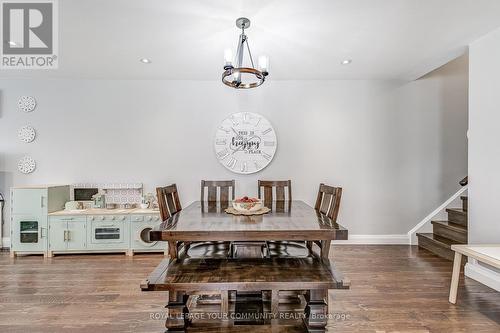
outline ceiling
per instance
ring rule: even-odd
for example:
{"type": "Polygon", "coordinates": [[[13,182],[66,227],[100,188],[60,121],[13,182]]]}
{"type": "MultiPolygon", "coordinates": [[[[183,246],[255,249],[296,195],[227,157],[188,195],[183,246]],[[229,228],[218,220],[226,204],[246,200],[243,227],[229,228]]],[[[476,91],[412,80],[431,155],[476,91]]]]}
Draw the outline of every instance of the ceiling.
{"type": "Polygon", "coordinates": [[[84,0],[59,0],[59,50],[59,70],[0,70],[0,77],[47,77],[125,79],[219,80],[222,72],[224,48],[235,48],[239,31],[235,26],[234,20],[242,15],[251,18],[252,26],[246,31],[254,57],[264,53],[270,57],[270,80],[320,79],[415,79],[465,52],[470,42],[500,26],[500,1],[495,0],[248,0],[84,0]],[[139,58],[151,58],[152,64],[142,64],[139,58]],[[351,65],[339,65],[343,59],[352,59],[351,65]]]}

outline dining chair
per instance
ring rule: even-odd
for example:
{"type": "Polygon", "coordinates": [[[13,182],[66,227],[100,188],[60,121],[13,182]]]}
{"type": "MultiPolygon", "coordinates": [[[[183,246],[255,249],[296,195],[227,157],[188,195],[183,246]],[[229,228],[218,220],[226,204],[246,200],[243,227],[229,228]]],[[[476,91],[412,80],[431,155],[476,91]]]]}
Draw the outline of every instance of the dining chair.
{"type": "Polygon", "coordinates": [[[201,180],[201,202],[215,203],[219,203],[223,206],[228,207],[230,201],[235,199],[235,180],[209,181],[205,180],[201,180]],[[206,200],[205,198],[205,187],[207,190],[206,200]]]}
{"type": "MultiPolygon", "coordinates": [[[[263,200],[264,206],[273,209],[273,202],[276,202],[275,210],[284,210],[285,204],[284,206],[285,201],[290,202],[292,199],[291,180],[280,181],[258,180],[258,198],[263,200]],[[275,192],[275,197],[273,194],[275,192]]],[[[270,257],[270,245],[271,243],[273,248],[277,248],[280,242],[254,241],[248,241],[244,242],[231,242],[231,256],[237,256],[237,247],[251,248],[260,248],[261,254],[264,257],[270,257]]]]}
{"type": "Polygon", "coordinates": [[[322,183],[320,183],[317,199],[314,208],[321,213],[328,216],[333,222],[337,221],[342,193],[342,188],[329,186],[322,183]]]}
{"type": "Polygon", "coordinates": [[[162,221],[166,221],[169,218],[182,209],[180,202],[177,188],[176,184],[172,184],[164,187],[156,187],[157,198],[160,214],[162,221]]]}
{"type": "MultiPolygon", "coordinates": [[[[204,209],[204,202],[208,203],[208,211],[216,209],[218,204],[221,210],[229,206],[229,202],[235,198],[235,180],[223,180],[219,181],[205,180],[201,180],[201,186],[200,197],[202,205],[202,209],[204,209]]],[[[206,241],[202,242],[194,242],[189,245],[188,255],[191,257],[203,258],[210,257],[224,258],[229,256],[230,248],[230,242],[214,241],[206,241]]]]}
{"type": "Polygon", "coordinates": [[[292,201],[292,197],[291,180],[280,181],[258,180],[258,198],[263,200],[265,207],[272,208],[273,201],[278,202],[292,201]],[[273,189],[276,194],[277,195],[273,196],[273,189]],[[262,199],[262,190],[264,196],[262,199]]]}

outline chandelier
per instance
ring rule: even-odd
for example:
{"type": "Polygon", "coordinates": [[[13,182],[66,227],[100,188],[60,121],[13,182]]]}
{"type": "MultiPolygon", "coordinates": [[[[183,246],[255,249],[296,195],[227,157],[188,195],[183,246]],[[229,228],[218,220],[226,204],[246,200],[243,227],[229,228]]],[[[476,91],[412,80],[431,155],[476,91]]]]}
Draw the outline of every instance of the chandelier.
{"type": "Polygon", "coordinates": [[[263,84],[268,73],[269,61],[268,57],[264,56],[260,56],[258,59],[258,69],[255,68],[249,45],[247,36],[245,34],[245,29],[249,28],[250,24],[250,19],[242,17],[236,20],[236,25],[241,31],[237,47],[236,57],[233,60],[233,54],[231,49],[226,49],[224,53],[224,71],[222,75],[222,82],[226,85],[238,89],[246,89],[258,87],[263,84]],[[243,58],[245,50],[245,45],[251,63],[251,67],[243,67],[243,58]]]}

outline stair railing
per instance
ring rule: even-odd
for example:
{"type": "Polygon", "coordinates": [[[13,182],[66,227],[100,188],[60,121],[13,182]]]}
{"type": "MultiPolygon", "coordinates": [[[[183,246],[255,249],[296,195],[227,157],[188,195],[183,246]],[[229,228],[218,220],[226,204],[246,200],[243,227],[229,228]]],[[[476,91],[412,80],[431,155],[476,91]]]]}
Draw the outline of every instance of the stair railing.
{"type": "Polygon", "coordinates": [[[468,188],[468,177],[466,177],[459,182],[463,187],[461,188],[447,200],[428,215],[422,220],[413,228],[407,233],[409,243],[412,245],[416,244],[416,232],[420,229],[425,225],[431,222],[433,218],[448,207],[452,202],[463,194],[468,188]],[[466,182],[463,184],[461,183],[466,182]]]}

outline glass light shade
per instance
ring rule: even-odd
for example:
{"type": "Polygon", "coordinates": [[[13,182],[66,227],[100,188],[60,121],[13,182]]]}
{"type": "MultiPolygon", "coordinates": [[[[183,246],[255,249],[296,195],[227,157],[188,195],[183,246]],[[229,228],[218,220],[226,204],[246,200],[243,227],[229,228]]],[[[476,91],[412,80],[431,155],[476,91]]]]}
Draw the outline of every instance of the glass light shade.
{"type": "Polygon", "coordinates": [[[225,49],[224,52],[224,59],[225,65],[232,65],[233,59],[233,53],[231,49],[225,49]]]}
{"type": "Polygon", "coordinates": [[[266,56],[259,56],[258,61],[258,66],[260,71],[265,72],[269,72],[269,58],[266,56]]]}

